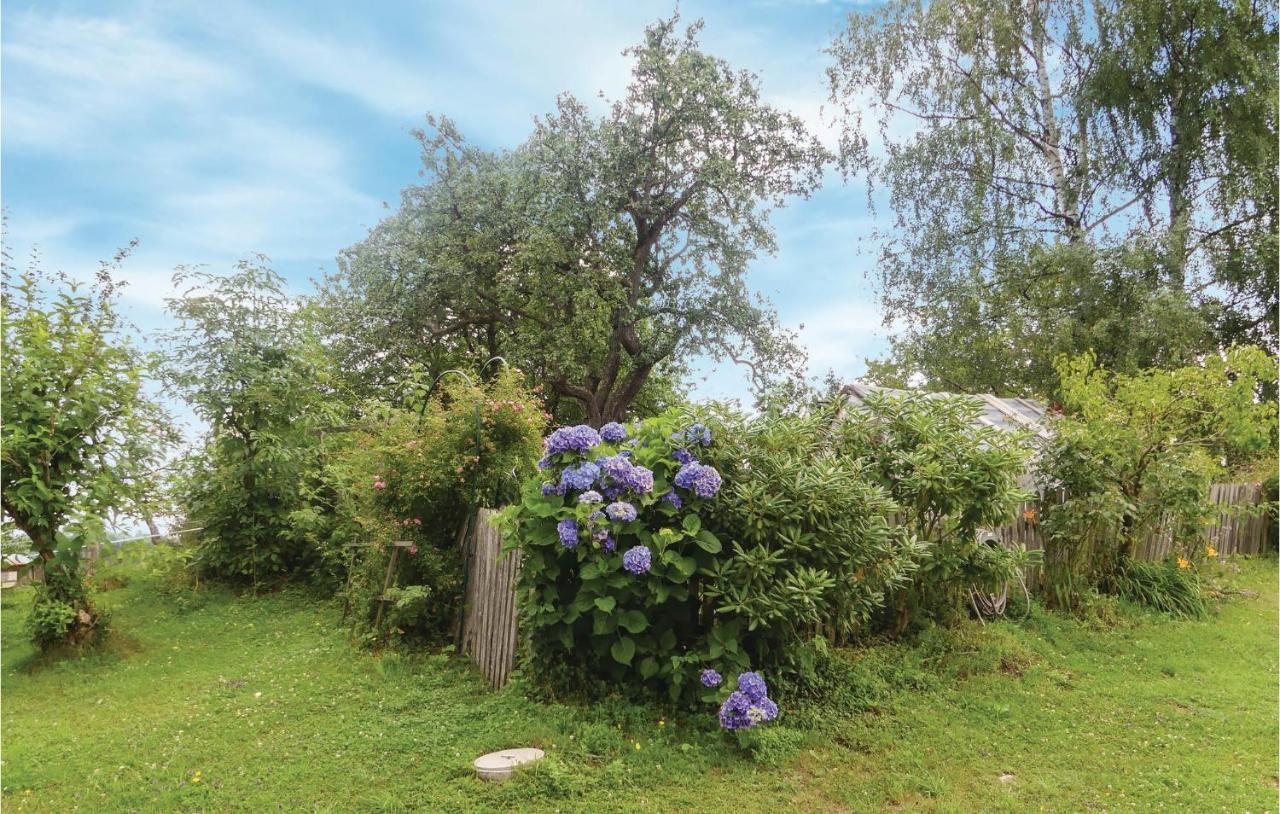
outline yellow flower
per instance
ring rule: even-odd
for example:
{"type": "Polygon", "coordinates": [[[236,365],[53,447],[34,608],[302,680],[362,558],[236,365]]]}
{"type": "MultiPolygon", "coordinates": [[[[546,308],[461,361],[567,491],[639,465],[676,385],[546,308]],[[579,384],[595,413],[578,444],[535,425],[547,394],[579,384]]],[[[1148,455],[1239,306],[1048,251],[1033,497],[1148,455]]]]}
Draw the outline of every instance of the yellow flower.
{"type": "Polygon", "coordinates": [[[1216,557],[1218,552],[1216,550],[1213,546],[1208,546],[1206,549],[1206,553],[1208,557],[1216,557]]]}
{"type": "Polygon", "coordinates": [[[665,720],[660,719],[658,723],[659,728],[660,727],[664,727],[665,725],[665,720]]]}
{"type": "Polygon", "coordinates": [[[641,745],[638,741],[634,743],[635,748],[637,751],[641,750],[641,745]]]}
{"type": "Polygon", "coordinates": [[[1186,559],[1180,556],[1177,561],[1178,567],[1181,569],[1186,569],[1190,568],[1190,562],[1186,559]]]}

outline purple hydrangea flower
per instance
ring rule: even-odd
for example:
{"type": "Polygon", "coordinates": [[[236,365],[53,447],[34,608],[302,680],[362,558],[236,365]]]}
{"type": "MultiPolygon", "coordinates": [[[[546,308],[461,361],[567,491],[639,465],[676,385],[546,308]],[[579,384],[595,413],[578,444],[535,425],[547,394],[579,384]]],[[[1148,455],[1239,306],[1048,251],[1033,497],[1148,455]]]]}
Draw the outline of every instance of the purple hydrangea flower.
{"type": "Polygon", "coordinates": [[[679,448],[673,451],[673,456],[677,461],[683,465],[695,462],[697,461],[687,449],[679,448]]]}
{"type": "Polygon", "coordinates": [[[606,507],[605,511],[610,520],[617,522],[629,522],[634,521],[637,517],[637,511],[633,505],[624,501],[619,501],[610,504],[606,507]]]}
{"type": "Polygon", "coordinates": [[[673,490],[664,494],[661,499],[671,504],[674,508],[678,509],[682,507],[683,502],[679,495],[673,490]]]}
{"type": "Polygon", "coordinates": [[[642,466],[631,466],[622,481],[626,489],[634,493],[642,494],[651,492],[654,484],[654,476],[651,470],[642,466]]]}
{"type": "Polygon", "coordinates": [[[574,452],[583,453],[600,443],[601,439],[596,430],[587,425],[577,425],[577,426],[561,428],[554,431],[545,441],[545,448],[548,455],[552,455],[565,452],[574,452]]]}
{"type": "Polygon", "coordinates": [[[747,710],[748,719],[756,723],[772,721],[778,716],[779,709],[776,703],[772,700],[766,697],[751,705],[747,710]]]}
{"type": "Polygon", "coordinates": [[[542,496],[559,495],[563,495],[566,490],[562,485],[547,482],[542,484],[541,490],[542,496]]]}
{"type": "Polygon", "coordinates": [[[631,462],[624,456],[619,454],[611,456],[602,456],[596,459],[595,464],[599,467],[603,477],[615,481],[620,481],[632,466],[631,462]]]}
{"type": "Polygon", "coordinates": [[[675,477],[674,482],[676,486],[691,490],[699,497],[704,498],[714,497],[722,486],[722,478],[714,467],[692,462],[682,467],[675,477]]]}
{"type": "Polygon", "coordinates": [[[701,672],[700,680],[703,686],[709,688],[719,687],[723,680],[722,675],[713,669],[706,669],[701,672]]]}
{"type": "Polygon", "coordinates": [[[589,490],[581,493],[578,498],[578,502],[586,504],[593,503],[599,503],[603,502],[603,498],[600,493],[594,490],[589,490]]]}
{"type": "Polygon", "coordinates": [[[599,434],[603,440],[613,443],[617,443],[623,440],[627,437],[627,430],[622,424],[615,422],[610,422],[601,427],[599,434]]]}
{"type": "Polygon", "coordinates": [[[601,547],[605,553],[613,553],[616,549],[617,544],[614,538],[606,533],[606,534],[601,543],[601,547]]]}
{"type": "Polygon", "coordinates": [[[759,673],[751,672],[743,672],[738,676],[737,687],[738,691],[742,693],[754,704],[767,697],[767,684],[759,673]]]}
{"type": "Polygon", "coordinates": [[[719,710],[719,720],[722,727],[728,730],[738,730],[750,728],[754,724],[748,716],[748,710],[752,704],[744,694],[735,690],[722,704],[719,710]]]}
{"type": "Polygon", "coordinates": [[[553,464],[551,460],[549,455],[540,459],[537,463],[537,468],[544,471],[550,468],[553,464]]]}
{"type": "Polygon", "coordinates": [[[578,544],[579,527],[575,519],[569,518],[560,521],[557,525],[557,531],[561,544],[566,548],[571,549],[575,548],[578,544]]]}
{"type": "Polygon", "coordinates": [[[602,481],[606,495],[612,497],[624,491],[629,491],[639,494],[651,492],[653,487],[653,473],[648,468],[632,464],[626,452],[617,455],[598,458],[595,463],[600,467],[602,481]]]}
{"type": "Polygon", "coordinates": [[[712,434],[710,428],[700,423],[695,423],[685,430],[684,437],[687,441],[709,447],[712,442],[712,434]]]}
{"type": "Polygon", "coordinates": [[[586,490],[591,488],[599,474],[599,468],[596,464],[589,462],[584,462],[576,466],[571,466],[565,469],[561,476],[560,484],[568,489],[579,490],[586,490]]]}
{"type": "Polygon", "coordinates": [[[648,572],[651,567],[651,553],[649,547],[638,545],[627,550],[623,555],[623,568],[633,574],[640,575],[648,572]]]}

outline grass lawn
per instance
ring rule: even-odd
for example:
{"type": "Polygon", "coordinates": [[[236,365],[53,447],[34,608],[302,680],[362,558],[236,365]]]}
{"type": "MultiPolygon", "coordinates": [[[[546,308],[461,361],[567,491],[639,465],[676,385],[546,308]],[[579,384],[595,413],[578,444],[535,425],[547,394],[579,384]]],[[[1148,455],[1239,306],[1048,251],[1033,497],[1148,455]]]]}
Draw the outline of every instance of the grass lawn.
{"type": "Polygon", "coordinates": [[[440,654],[415,657],[367,654],[349,644],[334,606],[293,591],[244,598],[214,589],[178,606],[143,575],[99,597],[119,632],[107,647],[79,659],[47,663],[34,655],[23,630],[30,589],[3,593],[1,763],[5,812],[247,811],[733,811],[1196,811],[1277,811],[1277,568],[1275,560],[1241,562],[1232,584],[1248,593],[1230,598],[1208,621],[1174,621],[1130,610],[1104,626],[1035,611],[1028,620],[927,633],[911,644],[881,645],[850,653],[861,679],[851,690],[868,710],[834,716],[818,729],[801,730],[783,720],[766,733],[754,759],[713,728],[712,715],[662,720],[657,710],[618,701],[584,708],[526,701],[518,680],[503,692],[491,693],[463,663],[440,654]],[[481,753],[514,745],[541,745],[551,757],[504,785],[483,784],[471,777],[470,761],[481,753]]]}

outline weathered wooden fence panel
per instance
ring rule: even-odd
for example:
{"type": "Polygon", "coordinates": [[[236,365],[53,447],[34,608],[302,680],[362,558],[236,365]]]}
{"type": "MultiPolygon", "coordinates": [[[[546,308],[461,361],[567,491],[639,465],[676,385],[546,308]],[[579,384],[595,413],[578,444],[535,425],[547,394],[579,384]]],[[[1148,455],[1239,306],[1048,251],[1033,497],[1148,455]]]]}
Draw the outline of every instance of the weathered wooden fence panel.
{"type": "MultiPolygon", "coordinates": [[[[1265,550],[1271,519],[1265,512],[1242,513],[1229,508],[1239,506],[1255,506],[1265,500],[1260,483],[1237,483],[1233,484],[1212,484],[1210,492],[1210,499],[1222,509],[1207,530],[1206,542],[1215,548],[1220,555],[1257,554],[1265,550]]],[[[1021,544],[1030,550],[1043,550],[1043,542],[1039,533],[1041,501],[1033,500],[1020,504],[1015,522],[994,530],[994,535],[1006,544],[1021,544]]],[[[1149,534],[1138,547],[1137,554],[1138,558],[1159,560],[1173,553],[1173,536],[1170,524],[1166,522],[1149,534]]]]}
{"type": "Polygon", "coordinates": [[[515,588],[520,568],[519,550],[501,557],[501,537],[491,521],[496,512],[491,509],[479,509],[468,538],[467,579],[461,635],[461,651],[472,659],[492,686],[498,688],[505,684],[513,667],[517,641],[517,613],[515,588]]]}

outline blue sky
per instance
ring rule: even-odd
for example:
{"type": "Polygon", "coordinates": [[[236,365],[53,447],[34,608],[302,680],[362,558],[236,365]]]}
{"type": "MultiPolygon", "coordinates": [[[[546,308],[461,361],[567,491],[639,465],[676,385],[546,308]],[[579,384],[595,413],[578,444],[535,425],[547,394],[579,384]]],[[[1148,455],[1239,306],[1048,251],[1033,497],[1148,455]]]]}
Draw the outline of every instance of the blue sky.
{"type": "MultiPolygon", "coordinates": [[[[133,237],[141,243],[125,268],[127,308],[134,322],[148,334],[166,326],[163,304],[175,266],[203,264],[216,272],[257,251],[266,254],[299,294],[311,290],[311,280],[332,269],[337,251],[363,237],[405,186],[418,180],[419,154],[409,133],[429,110],[455,119],[469,139],[489,147],[515,146],[528,135],[532,117],[552,109],[556,95],[567,90],[583,99],[620,94],[630,67],[620,51],[638,40],[646,24],[673,11],[671,2],[408,3],[292,2],[5,2],[3,25],[3,144],[0,189],[9,223],[5,243],[19,261],[38,246],[47,267],[85,277],[133,237]]],[[[785,324],[802,330],[815,376],[833,367],[843,378],[855,378],[887,345],[869,273],[876,250],[866,241],[872,222],[861,180],[845,184],[834,171],[819,194],[775,214],[780,249],[751,267],[750,284],[773,299],[785,324]]],[[[832,144],[835,132],[825,110],[823,49],[853,6],[837,2],[682,2],[683,19],[705,18],[705,49],[759,75],[766,99],[803,117],[832,144]]],[[[700,366],[694,394],[707,397],[745,396],[746,380],[739,371],[700,366]]]]}

